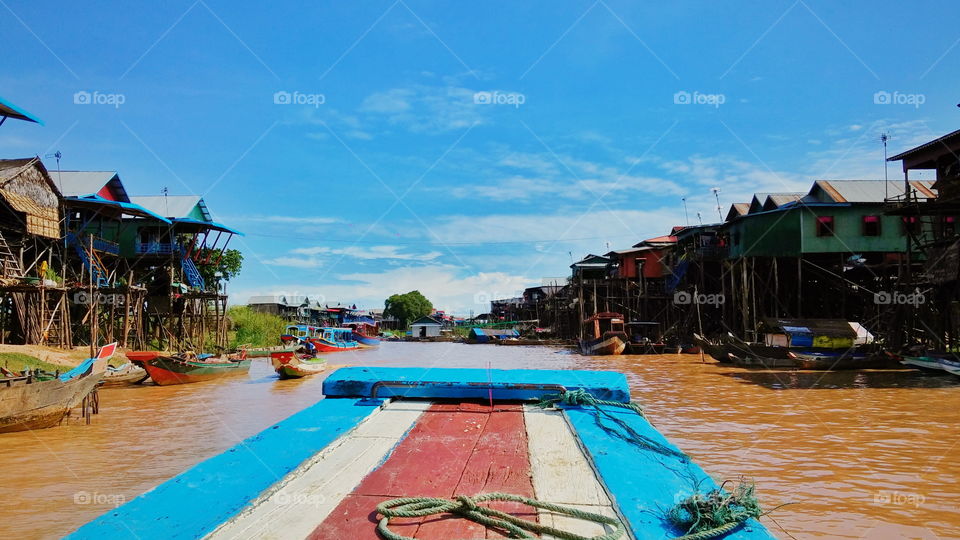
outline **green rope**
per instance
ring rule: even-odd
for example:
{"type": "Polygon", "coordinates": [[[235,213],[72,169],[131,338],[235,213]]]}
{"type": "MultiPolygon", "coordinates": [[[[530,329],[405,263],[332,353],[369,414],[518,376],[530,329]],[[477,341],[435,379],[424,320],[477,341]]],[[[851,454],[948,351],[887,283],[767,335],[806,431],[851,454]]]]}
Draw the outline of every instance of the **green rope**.
{"type": "Polygon", "coordinates": [[[597,413],[595,420],[598,426],[607,433],[637,446],[665,455],[674,456],[685,462],[689,461],[689,457],[684,453],[639,433],[624,421],[601,408],[601,406],[607,406],[623,408],[633,411],[642,417],[644,416],[642,406],[634,402],[625,403],[614,401],[600,400],[582,389],[567,390],[558,395],[546,396],[537,404],[541,409],[560,404],[571,406],[592,406],[597,413]],[[603,418],[610,420],[621,429],[618,430],[604,423],[603,418]]]}
{"type": "Polygon", "coordinates": [[[422,497],[397,498],[377,505],[376,511],[383,516],[377,527],[377,531],[387,540],[416,540],[398,534],[389,529],[390,519],[395,517],[406,518],[423,517],[446,513],[453,514],[491,528],[509,533],[511,538],[537,538],[524,531],[550,535],[565,540],[616,540],[624,534],[624,528],[618,519],[576,509],[539,501],[535,499],[504,493],[488,493],[470,497],[461,495],[453,499],[422,497]],[[506,501],[522,503],[533,507],[571,516],[583,520],[613,526],[614,531],[600,536],[585,537],[572,533],[518,518],[509,514],[477,504],[486,501],[506,501]]]}
{"type": "Polygon", "coordinates": [[[758,518],[763,512],[754,493],[755,484],[741,481],[731,493],[726,493],[720,488],[712,490],[705,494],[697,492],[679,503],[666,512],[666,520],[678,529],[687,532],[676,540],[707,540],[724,535],[735,529],[750,518],[758,518]]]}

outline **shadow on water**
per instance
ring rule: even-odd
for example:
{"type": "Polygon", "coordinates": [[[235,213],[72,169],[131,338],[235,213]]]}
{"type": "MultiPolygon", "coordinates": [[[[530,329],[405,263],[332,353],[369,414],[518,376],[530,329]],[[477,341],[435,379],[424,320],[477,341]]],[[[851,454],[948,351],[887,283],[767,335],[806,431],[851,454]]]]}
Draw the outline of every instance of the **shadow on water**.
{"type": "Polygon", "coordinates": [[[824,389],[905,388],[947,388],[960,386],[960,379],[952,374],[899,369],[893,370],[837,371],[813,371],[757,369],[726,372],[721,375],[746,383],[758,385],[773,390],[824,389]]]}

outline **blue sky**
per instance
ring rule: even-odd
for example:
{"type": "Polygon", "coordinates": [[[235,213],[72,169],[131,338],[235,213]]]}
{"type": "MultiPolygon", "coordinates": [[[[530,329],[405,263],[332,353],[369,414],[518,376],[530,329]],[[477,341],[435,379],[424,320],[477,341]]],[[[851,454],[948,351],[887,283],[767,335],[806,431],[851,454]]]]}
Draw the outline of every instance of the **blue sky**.
{"type": "Polygon", "coordinates": [[[229,287],[235,303],[253,294],[305,294],[377,308],[388,294],[419,288],[439,307],[462,313],[487,311],[489,297],[511,296],[547,277],[568,275],[571,258],[627,246],[685,223],[681,197],[687,197],[691,222],[717,220],[712,187],[719,187],[721,205],[748,200],[752,192],[803,190],[815,179],[883,178],[881,131],[890,132],[892,153],[958,128],[959,13],[952,2],[923,2],[909,8],[937,16],[921,16],[894,2],[773,1],[759,4],[703,2],[643,3],[607,1],[452,3],[409,0],[342,3],[175,1],[133,7],[128,3],[28,2],[0,1],[5,50],[0,95],[45,119],[45,127],[9,122],[0,129],[3,157],[43,156],[60,149],[63,169],[118,170],[131,195],[202,194],[217,218],[248,233],[234,245],[246,254],[245,270],[229,287]],[[78,91],[101,103],[75,103],[78,91]]]}

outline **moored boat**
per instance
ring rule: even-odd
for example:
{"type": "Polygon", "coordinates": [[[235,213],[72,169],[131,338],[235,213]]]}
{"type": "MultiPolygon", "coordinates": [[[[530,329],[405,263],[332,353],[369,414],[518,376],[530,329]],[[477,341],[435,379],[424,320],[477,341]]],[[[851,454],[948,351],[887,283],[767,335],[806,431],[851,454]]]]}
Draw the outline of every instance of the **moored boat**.
{"type": "Polygon", "coordinates": [[[34,372],[20,376],[0,378],[0,433],[21,431],[53,427],[59,424],[69,411],[76,406],[98,386],[108,361],[116,347],[116,342],[101,348],[97,356],[86,360],[76,367],[61,375],[43,377],[34,372]]]}
{"type": "MultiPolygon", "coordinates": [[[[510,521],[540,536],[583,538],[671,538],[690,532],[687,525],[667,518],[667,510],[714,497],[723,504],[737,504],[719,493],[720,485],[656,430],[631,402],[626,377],[614,372],[355,367],[338,369],[323,382],[324,399],[80,527],[70,538],[139,537],[160,536],[173,532],[184,538],[222,539],[255,534],[259,537],[372,540],[382,538],[414,537],[424,540],[489,537],[512,531],[488,520],[486,527],[468,517],[475,512],[510,521]],[[398,519],[394,508],[408,501],[424,511],[415,519],[398,519]],[[263,467],[262,456],[271,456],[269,468],[263,467]],[[202,497],[203,505],[182,504],[202,497]],[[488,513],[491,506],[503,513],[488,513]]],[[[774,537],[753,516],[760,513],[756,510],[724,525],[722,530],[696,530],[704,538],[724,535],[741,540],[767,540],[774,537]]]]}
{"type": "Polygon", "coordinates": [[[149,376],[146,370],[130,362],[128,362],[118,367],[108,366],[102,377],[103,387],[122,386],[144,382],[149,376]]]}
{"type": "Polygon", "coordinates": [[[940,371],[950,373],[956,375],[960,375],[960,357],[952,353],[923,352],[922,354],[912,355],[903,355],[901,361],[903,365],[920,368],[924,370],[933,371],[940,371]]]}
{"type": "Polygon", "coordinates": [[[585,355],[621,355],[627,347],[627,336],[624,330],[624,322],[622,314],[610,312],[603,312],[594,315],[584,321],[584,326],[592,332],[593,338],[580,339],[579,344],[581,353],[585,355]]]}
{"type": "Polygon", "coordinates": [[[345,326],[351,330],[349,339],[358,343],[361,348],[365,348],[376,347],[380,345],[381,341],[379,334],[378,326],[374,323],[369,323],[364,321],[347,323],[345,326]]]}
{"type": "Polygon", "coordinates": [[[313,355],[303,354],[293,351],[282,351],[271,353],[271,362],[274,369],[281,379],[301,378],[307,376],[323,372],[326,368],[326,363],[323,359],[314,357],[313,355]]]}
{"type": "Polygon", "coordinates": [[[280,335],[280,339],[282,346],[286,347],[295,344],[300,343],[306,340],[316,338],[320,336],[321,332],[321,328],[311,325],[296,324],[289,325],[284,329],[284,333],[280,335]]]}
{"type": "Polygon", "coordinates": [[[308,341],[316,348],[317,352],[335,352],[349,350],[354,350],[360,348],[359,343],[351,339],[352,330],[348,328],[338,328],[326,327],[320,329],[320,333],[317,337],[309,338],[308,341]]]}
{"type": "Polygon", "coordinates": [[[171,354],[154,351],[132,351],[127,353],[127,357],[132,362],[144,368],[156,385],[171,385],[201,382],[228,376],[246,374],[249,370],[252,361],[247,358],[244,353],[221,356],[205,355],[198,355],[190,352],[171,354]]]}

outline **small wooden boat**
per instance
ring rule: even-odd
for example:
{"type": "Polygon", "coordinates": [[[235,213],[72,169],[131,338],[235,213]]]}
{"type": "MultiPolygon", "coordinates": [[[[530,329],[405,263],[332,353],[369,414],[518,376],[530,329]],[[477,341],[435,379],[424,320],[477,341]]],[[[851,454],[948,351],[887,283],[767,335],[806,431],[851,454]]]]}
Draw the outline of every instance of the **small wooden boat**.
{"type": "Polygon", "coordinates": [[[578,344],[582,355],[621,355],[627,347],[627,336],[624,330],[624,324],[623,315],[611,312],[602,312],[594,315],[584,321],[584,325],[593,333],[593,339],[581,339],[578,344]]]}
{"type": "Polygon", "coordinates": [[[916,355],[903,355],[901,362],[902,364],[930,371],[940,371],[950,373],[956,375],[960,375],[960,357],[951,353],[923,352],[922,354],[916,355]]]}
{"type": "Polygon", "coordinates": [[[379,335],[379,328],[376,323],[365,321],[357,321],[347,322],[344,326],[351,329],[351,333],[349,339],[357,342],[361,348],[370,348],[379,346],[381,342],[379,335]]]}
{"type": "Polygon", "coordinates": [[[319,337],[309,338],[310,343],[315,347],[318,352],[334,352],[359,349],[360,347],[359,343],[349,338],[352,334],[352,330],[348,328],[337,328],[327,327],[321,329],[319,337]]]}
{"type": "Polygon", "coordinates": [[[133,384],[139,384],[149,378],[149,374],[142,368],[130,362],[115,367],[109,365],[103,375],[102,382],[104,387],[123,386],[133,384]]]}
{"type": "Polygon", "coordinates": [[[301,378],[307,376],[323,372],[326,368],[326,360],[307,354],[301,354],[293,351],[271,352],[271,361],[274,369],[281,379],[301,378]]]}
{"type": "Polygon", "coordinates": [[[59,424],[69,411],[95,390],[100,381],[108,361],[116,347],[116,342],[101,348],[96,357],[88,359],[66,373],[49,377],[40,377],[33,373],[15,377],[0,378],[0,433],[21,431],[53,427],[59,424]]]}
{"type": "Polygon", "coordinates": [[[171,354],[154,351],[132,351],[127,353],[128,359],[146,370],[152,380],[159,385],[169,385],[201,382],[228,376],[246,374],[249,370],[251,361],[242,350],[238,355],[215,356],[211,355],[197,355],[191,352],[171,354]]]}
{"type": "Polygon", "coordinates": [[[294,324],[296,325],[290,325],[285,328],[284,332],[280,337],[281,344],[285,347],[299,343],[309,339],[320,337],[322,330],[318,327],[310,325],[294,324]]]}
{"type": "Polygon", "coordinates": [[[731,361],[729,354],[731,352],[728,344],[721,340],[713,341],[694,333],[693,336],[694,343],[705,353],[717,361],[723,363],[730,363],[731,361]]]}
{"type": "MultiPolygon", "coordinates": [[[[352,367],[335,370],[323,383],[323,399],[216,456],[210,458],[82,526],[67,538],[166,537],[221,539],[247,537],[377,540],[392,537],[440,540],[507,536],[508,531],[498,526],[487,530],[466,511],[485,513],[492,507],[524,522],[567,531],[566,538],[653,539],[682,537],[690,527],[659,517],[675,507],[715,496],[723,504],[735,504],[715,491],[721,487],[690,458],[655,429],[631,402],[626,376],[616,372],[352,367]],[[460,511],[446,513],[442,506],[415,519],[396,519],[390,510],[408,496],[422,509],[441,504],[460,511]],[[270,468],[263,467],[264,456],[270,456],[270,468]]],[[[724,537],[739,540],[773,540],[763,523],[745,516],[743,521],[723,524],[723,530],[697,531],[702,538],[724,537]]],[[[527,537],[548,538],[542,527],[531,529],[527,537]]]]}

